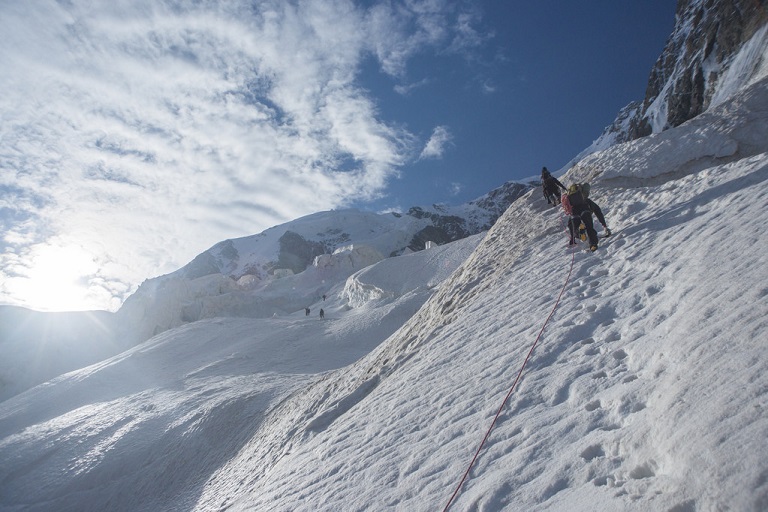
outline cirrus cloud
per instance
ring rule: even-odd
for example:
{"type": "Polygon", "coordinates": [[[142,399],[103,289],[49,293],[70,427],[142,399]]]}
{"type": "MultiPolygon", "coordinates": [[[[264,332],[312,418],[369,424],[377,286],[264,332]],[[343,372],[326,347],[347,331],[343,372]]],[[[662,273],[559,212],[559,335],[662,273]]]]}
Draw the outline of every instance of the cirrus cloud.
{"type": "Polygon", "coordinates": [[[441,158],[446,148],[451,142],[453,138],[449,130],[446,126],[437,126],[434,130],[429,140],[424,147],[418,159],[434,159],[441,158]]]}
{"type": "MultiPolygon", "coordinates": [[[[357,80],[362,62],[374,55],[386,75],[404,79],[408,60],[419,53],[449,47],[467,34],[467,21],[452,2],[441,0],[378,2],[365,8],[350,0],[200,2],[189,0],[107,0],[93,2],[40,0],[33,2],[7,2],[0,6],[0,24],[5,40],[0,50],[2,131],[0,141],[0,224],[4,228],[0,248],[0,302],[37,307],[30,284],[41,276],[36,261],[53,246],[88,260],[77,277],[84,297],[79,303],[113,310],[145,278],[175,270],[205,248],[222,239],[254,233],[302,215],[380,196],[416,152],[417,138],[401,126],[383,121],[374,100],[357,80]]],[[[437,129],[420,158],[438,157],[449,138],[437,129]]]]}

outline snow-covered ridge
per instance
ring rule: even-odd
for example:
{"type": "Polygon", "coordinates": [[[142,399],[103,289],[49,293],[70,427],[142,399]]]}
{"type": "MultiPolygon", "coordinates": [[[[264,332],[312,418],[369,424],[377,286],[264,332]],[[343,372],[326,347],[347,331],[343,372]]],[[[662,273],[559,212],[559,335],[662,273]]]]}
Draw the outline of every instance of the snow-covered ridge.
{"type": "Polygon", "coordinates": [[[570,162],[564,170],[591,154],[615,145],[658,133],[681,124],[723,103],[739,91],[760,81],[768,75],[768,18],[765,8],[750,0],[719,0],[712,2],[701,0],[686,0],[679,2],[675,28],[662,54],[651,72],[644,102],[634,102],[621,110],[616,119],[593,143],[570,162]]]}
{"type": "Polygon", "coordinates": [[[236,280],[245,275],[255,275],[259,280],[267,279],[277,269],[289,269],[297,275],[310,265],[317,255],[331,254],[341,247],[350,245],[371,247],[387,257],[424,249],[427,240],[424,231],[442,239],[430,241],[445,243],[488,230],[510,204],[528,190],[531,186],[513,182],[508,183],[467,204],[455,206],[438,204],[427,207],[412,207],[406,212],[380,214],[353,209],[318,212],[269,229],[256,235],[221,242],[199,256],[192,262],[170,276],[192,278],[219,272],[236,280]]]}
{"type": "MultiPolygon", "coordinates": [[[[768,505],[768,464],[763,440],[767,431],[768,357],[764,275],[768,275],[764,227],[768,221],[768,148],[737,136],[737,151],[724,159],[696,157],[703,148],[767,124],[768,90],[755,86],[711,113],[708,124],[688,123],[664,133],[663,143],[650,149],[637,141],[604,152],[593,181],[593,197],[603,207],[614,233],[596,253],[568,252],[559,215],[533,191],[515,203],[485,236],[383,261],[353,275],[313,306],[310,318],[302,312],[276,318],[216,318],[185,324],[105,362],[64,376],[0,404],[0,475],[0,509],[75,510],[361,510],[373,508],[420,511],[443,509],[560,293],[573,260],[569,284],[521,380],[451,510],[627,510],[632,511],[765,510],[768,505]],[[352,309],[344,288],[380,291],[352,309]],[[680,173],[679,153],[699,163],[680,173]],[[317,318],[317,308],[325,307],[326,320],[317,318]],[[742,157],[741,143],[753,148],[742,157]]],[[[576,169],[565,181],[581,177],[576,169]]]]}
{"type": "Polygon", "coordinates": [[[600,180],[607,183],[617,180],[626,186],[649,185],[658,181],[686,175],[719,163],[725,163],[762,154],[768,151],[768,108],[765,99],[768,94],[768,78],[764,78],[743,91],[681,126],[676,130],[671,130],[612,147],[604,151],[595,153],[583,159],[568,172],[566,179],[580,182],[600,180]],[[659,177],[659,169],[664,169],[663,177],[659,177]]]}
{"type": "Polygon", "coordinates": [[[132,326],[126,343],[135,343],[188,322],[220,316],[242,316],[260,318],[285,315],[305,308],[356,271],[387,258],[425,249],[428,243],[444,244],[488,230],[514,200],[530,189],[530,185],[510,182],[469,203],[457,206],[439,205],[412,208],[404,214],[395,213],[379,214],[352,209],[316,213],[269,229],[256,235],[220,242],[174,273],[145,281],[115,315],[119,324],[132,326]]]}

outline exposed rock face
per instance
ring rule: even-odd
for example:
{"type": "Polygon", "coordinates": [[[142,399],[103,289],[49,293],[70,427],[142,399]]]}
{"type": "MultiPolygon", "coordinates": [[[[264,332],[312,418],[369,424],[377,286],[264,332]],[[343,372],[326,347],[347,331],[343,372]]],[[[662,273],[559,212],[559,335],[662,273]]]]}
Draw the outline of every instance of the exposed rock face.
{"type": "Polygon", "coordinates": [[[429,241],[434,242],[440,245],[458,240],[489,229],[514,201],[530,189],[530,185],[514,182],[509,182],[480,198],[469,203],[469,207],[476,207],[483,215],[473,215],[469,213],[465,217],[439,213],[442,207],[433,204],[434,212],[426,211],[419,207],[412,207],[406,214],[418,219],[428,219],[432,222],[413,236],[407,248],[413,251],[423,250],[429,241]]]}
{"type": "Polygon", "coordinates": [[[768,23],[767,0],[678,0],[675,27],[662,53],[651,71],[644,100],[632,103],[620,111],[616,119],[593,144],[569,163],[568,167],[590,154],[607,149],[613,145],[633,140],[677,126],[703,113],[716,101],[727,99],[717,90],[727,90],[734,83],[724,84],[729,74],[738,75],[736,87],[748,86],[765,57],[768,36],[759,37],[768,23]],[[749,43],[755,46],[755,54],[745,62],[734,63],[740,51],[749,43]],[[737,73],[732,73],[732,68],[739,68],[737,73]]]}
{"type": "Polygon", "coordinates": [[[453,215],[442,215],[438,213],[425,211],[418,207],[413,207],[408,211],[408,215],[418,219],[429,219],[432,224],[422,229],[415,234],[408,245],[408,249],[415,251],[424,250],[427,241],[432,241],[441,245],[446,243],[464,238],[472,234],[467,227],[467,221],[463,218],[453,215]]]}
{"type": "Polygon", "coordinates": [[[721,75],[737,52],[768,20],[766,12],[766,0],[679,0],[676,13],[676,26],[662,54],[652,69],[640,118],[630,129],[628,136],[630,140],[650,134],[652,126],[645,113],[659,96],[666,105],[667,119],[662,129],[675,127],[705,111],[709,106],[721,75]]]}
{"type": "Polygon", "coordinates": [[[507,182],[502,186],[491,191],[485,196],[469,203],[475,205],[484,210],[490,213],[488,222],[474,228],[477,232],[490,229],[496,221],[516,199],[520,197],[528,191],[531,187],[525,184],[514,182],[507,182]]]}
{"type": "Polygon", "coordinates": [[[279,253],[277,265],[279,268],[292,270],[294,274],[300,273],[312,263],[315,257],[329,252],[325,245],[321,242],[312,241],[306,239],[300,235],[291,231],[286,231],[284,235],[279,239],[279,253]]]}
{"type": "Polygon", "coordinates": [[[436,224],[425,227],[414,235],[407,248],[413,251],[417,251],[425,249],[428,241],[441,245],[469,236],[463,228],[463,219],[445,217],[443,218],[438,218],[436,224]]]}
{"type": "Polygon", "coordinates": [[[612,144],[622,143],[651,133],[651,129],[649,124],[645,118],[640,115],[643,108],[643,102],[635,101],[626,106],[620,111],[612,125],[606,128],[603,133],[603,137],[610,137],[612,144]]]}
{"type": "Polygon", "coordinates": [[[228,261],[231,265],[235,265],[239,256],[231,240],[226,240],[214,246],[214,250],[204,252],[195,257],[193,260],[182,269],[186,278],[193,279],[216,273],[225,273],[221,271],[222,264],[222,260],[228,261]],[[213,253],[220,255],[218,259],[213,253]]]}

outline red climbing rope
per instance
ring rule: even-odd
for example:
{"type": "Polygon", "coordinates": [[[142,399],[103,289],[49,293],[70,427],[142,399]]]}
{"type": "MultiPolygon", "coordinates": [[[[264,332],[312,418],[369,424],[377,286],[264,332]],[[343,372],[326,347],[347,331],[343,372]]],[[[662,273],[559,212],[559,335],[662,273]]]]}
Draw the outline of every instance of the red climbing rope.
{"type": "MultiPolygon", "coordinates": [[[[546,319],[527,355],[519,371],[515,380],[497,412],[468,467],[448,502],[442,512],[447,512],[453,501],[456,497],[467,478],[482,449],[497,421],[508,400],[513,392],[519,381],[526,365],[536,346],[541,338],[545,328],[555,312],[570,280],[575,260],[575,247],[571,252],[571,262],[567,277],[554,305],[549,315],[546,319]]],[[[561,226],[563,225],[562,215],[560,218],[561,226]]]]}

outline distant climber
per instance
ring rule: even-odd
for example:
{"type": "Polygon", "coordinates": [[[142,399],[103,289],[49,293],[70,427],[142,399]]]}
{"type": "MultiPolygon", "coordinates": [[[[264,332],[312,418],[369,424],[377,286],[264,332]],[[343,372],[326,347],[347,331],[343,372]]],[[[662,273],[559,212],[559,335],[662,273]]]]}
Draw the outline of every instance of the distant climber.
{"type": "Polygon", "coordinates": [[[547,168],[543,166],[541,173],[541,178],[543,190],[543,194],[548,203],[556,207],[560,201],[560,190],[567,191],[567,189],[561,182],[551,175],[547,168]]]}
{"type": "Polygon", "coordinates": [[[310,314],[310,310],[309,308],[305,308],[305,316],[309,316],[310,314]]]}
{"type": "Polygon", "coordinates": [[[323,301],[327,300],[326,299],[326,295],[324,293],[322,296],[323,301]]]}
{"type": "Polygon", "coordinates": [[[319,314],[320,318],[323,319],[325,315],[324,311],[321,307],[319,314]]]}
{"type": "Polygon", "coordinates": [[[595,251],[598,247],[598,240],[596,231],[593,224],[592,213],[595,214],[604,229],[604,236],[610,236],[611,232],[607,225],[602,211],[598,205],[588,198],[589,190],[589,184],[573,184],[568,188],[567,192],[562,195],[561,202],[565,211],[570,217],[568,224],[569,232],[570,236],[569,245],[575,245],[575,236],[581,229],[582,224],[585,234],[584,238],[588,238],[591,251],[595,251]]]}

